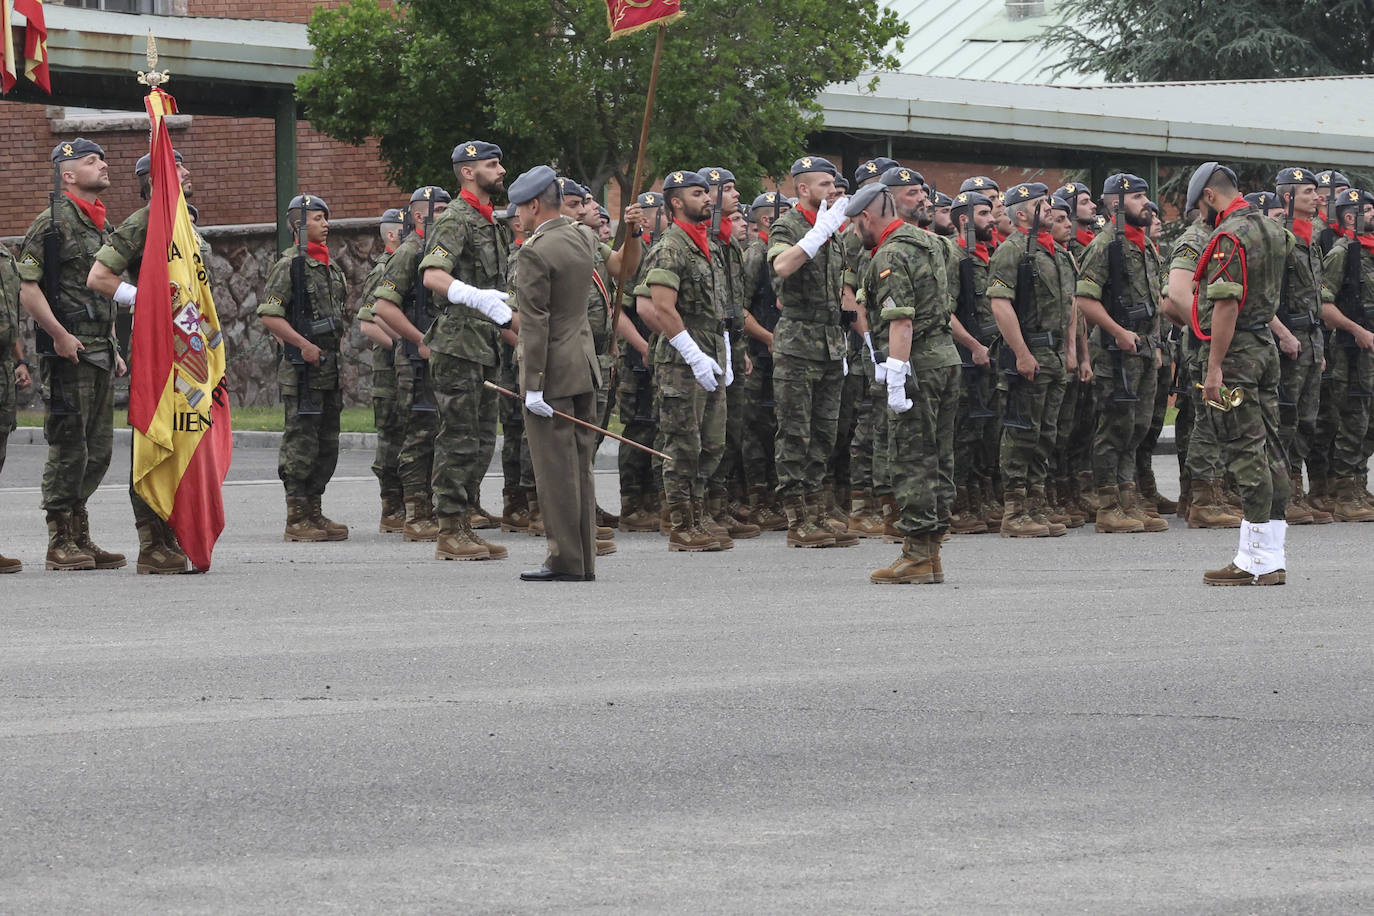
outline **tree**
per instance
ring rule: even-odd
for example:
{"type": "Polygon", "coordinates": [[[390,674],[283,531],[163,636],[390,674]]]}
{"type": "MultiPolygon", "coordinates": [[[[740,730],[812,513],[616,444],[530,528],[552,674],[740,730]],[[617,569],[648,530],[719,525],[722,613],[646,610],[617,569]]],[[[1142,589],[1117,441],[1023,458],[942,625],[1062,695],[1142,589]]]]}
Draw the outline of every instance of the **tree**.
{"type": "MultiPolygon", "coordinates": [[[[508,0],[500,4],[454,4],[449,0],[401,0],[384,8],[375,0],[350,0],[334,10],[317,9],[309,26],[316,68],[299,79],[298,92],[315,129],[354,145],[376,136],[391,179],[403,187],[449,178],[449,153],[456,143],[476,136],[502,145],[509,171],[547,162],[597,191],[611,178],[628,194],[652,56],[654,29],[609,41],[602,0],[508,0]]],[[[668,28],[648,149],[649,180],[670,169],[719,164],[735,170],[746,193],[757,188],[756,175],[781,175],[822,121],[815,96],[828,84],[855,80],[862,70],[896,67],[889,45],[899,51],[908,26],[874,0],[817,0],[800,6],[788,0],[690,0],[684,18],[668,28]]]]}

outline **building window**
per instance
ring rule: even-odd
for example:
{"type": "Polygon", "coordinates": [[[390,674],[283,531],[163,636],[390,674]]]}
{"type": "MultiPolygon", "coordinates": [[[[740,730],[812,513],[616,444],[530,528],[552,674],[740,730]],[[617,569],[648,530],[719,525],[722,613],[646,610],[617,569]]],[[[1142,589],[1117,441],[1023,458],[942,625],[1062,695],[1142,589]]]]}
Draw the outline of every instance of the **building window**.
{"type": "Polygon", "coordinates": [[[137,14],[157,14],[164,15],[172,12],[170,0],[60,0],[61,5],[78,8],[137,14]]]}

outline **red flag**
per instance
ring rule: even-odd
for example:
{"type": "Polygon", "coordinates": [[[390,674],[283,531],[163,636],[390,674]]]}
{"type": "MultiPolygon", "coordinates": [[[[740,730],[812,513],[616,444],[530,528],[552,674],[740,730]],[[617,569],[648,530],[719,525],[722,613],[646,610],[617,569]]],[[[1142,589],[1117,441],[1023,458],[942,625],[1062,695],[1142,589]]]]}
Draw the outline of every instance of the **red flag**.
{"type": "Polygon", "coordinates": [[[0,94],[7,93],[15,84],[17,80],[17,69],[12,35],[9,5],[5,0],[0,0],[0,34],[0,83],[0,94]]]}
{"type": "Polygon", "coordinates": [[[27,21],[25,42],[26,76],[48,94],[52,93],[49,76],[46,23],[41,0],[14,0],[14,11],[25,16],[27,21]]]}
{"type": "Polygon", "coordinates": [[[173,98],[158,88],[145,100],[153,123],[151,176],[153,187],[131,339],[130,423],[134,428],[133,478],[135,491],[172,527],[185,553],[197,570],[208,570],[215,543],[224,526],[222,487],[232,456],[232,430],[225,377],[225,345],[200,250],[200,239],[190,221],[164,116],[177,112],[173,98]]]}
{"type": "Polygon", "coordinates": [[[654,25],[667,25],[683,16],[680,0],[611,0],[607,0],[607,19],[611,39],[635,32],[654,25]]]}

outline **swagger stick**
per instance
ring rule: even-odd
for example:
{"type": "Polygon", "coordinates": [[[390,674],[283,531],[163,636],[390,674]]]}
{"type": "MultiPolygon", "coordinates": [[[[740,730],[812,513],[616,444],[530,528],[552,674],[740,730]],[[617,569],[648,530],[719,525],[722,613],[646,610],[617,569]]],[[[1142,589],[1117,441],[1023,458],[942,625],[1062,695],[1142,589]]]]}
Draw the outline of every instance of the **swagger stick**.
{"type": "MultiPolygon", "coordinates": [[[[553,410],[554,415],[614,439],[623,444],[629,445],[640,450],[668,461],[672,460],[671,456],[641,444],[571,415],[557,410],[553,410]]],[[[523,402],[523,398],[517,393],[488,381],[484,381],[484,387],[495,391],[510,398],[523,402]]]]}

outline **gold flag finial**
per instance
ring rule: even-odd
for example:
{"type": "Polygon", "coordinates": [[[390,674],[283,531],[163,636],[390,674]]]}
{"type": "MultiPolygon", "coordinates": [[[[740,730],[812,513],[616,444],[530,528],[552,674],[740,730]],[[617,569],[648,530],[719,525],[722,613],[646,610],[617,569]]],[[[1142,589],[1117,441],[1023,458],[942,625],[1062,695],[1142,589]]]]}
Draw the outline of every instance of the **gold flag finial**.
{"type": "Polygon", "coordinates": [[[158,57],[155,39],[150,28],[147,37],[146,61],[150,69],[146,72],[138,70],[138,82],[154,90],[170,80],[170,71],[166,70],[159,72],[156,68],[158,57]]]}

